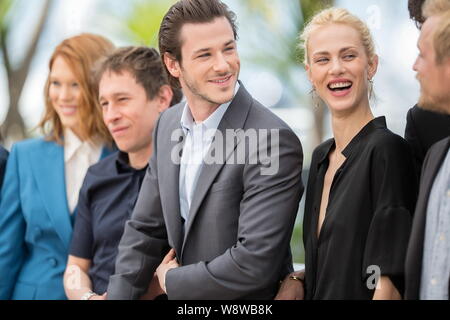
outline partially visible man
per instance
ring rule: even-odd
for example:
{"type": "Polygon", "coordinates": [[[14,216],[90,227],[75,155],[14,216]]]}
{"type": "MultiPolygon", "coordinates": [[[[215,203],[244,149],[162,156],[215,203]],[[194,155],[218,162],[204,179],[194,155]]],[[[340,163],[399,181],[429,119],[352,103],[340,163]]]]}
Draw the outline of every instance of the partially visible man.
{"type": "Polygon", "coordinates": [[[108,157],[89,168],[79,197],[78,210],[64,282],[65,291],[69,299],[95,300],[104,298],[110,277],[114,272],[114,265],[120,240],[124,230],[125,223],[131,216],[152,152],[152,134],[158,115],[172,104],[180,102],[181,94],[178,90],[173,91],[168,83],[168,79],[158,52],[154,49],[143,47],[127,47],[116,51],[104,61],[98,72],[100,105],[102,106],[103,119],[120,151],[108,157]]]}
{"type": "Polygon", "coordinates": [[[2,185],[6,163],[8,157],[8,153],[1,145],[0,148],[0,190],[2,185]]]}
{"type": "Polygon", "coordinates": [[[119,248],[115,275],[111,277],[108,292],[108,299],[139,299],[145,292],[156,270],[161,287],[170,299],[178,300],[189,299],[272,299],[276,293],[279,281],[293,269],[290,242],[299,203],[303,190],[301,175],[303,156],[299,139],[287,125],[254,99],[239,82],[240,62],[237,49],[237,34],[234,14],[220,0],[181,0],[174,4],[163,19],[159,35],[160,52],[173,83],[181,87],[187,101],[171,108],[162,114],[154,133],[154,152],[132,218],[127,224],[119,248]]]}
{"type": "MultiPolygon", "coordinates": [[[[423,164],[418,202],[416,208],[406,261],[406,299],[449,299],[450,285],[450,137],[446,137],[432,146],[426,156],[423,164]]],[[[422,27],[418,43],[420,53],[413,67],[416,72],[421,89],[420,106],[428,110],[450,115],[450,10],[442,10],[439,5],[442,0],[427,0],[424,6],[424,13],[426,20],[422,27]]],[[[435,124],[429,123],[429,127],[432,131],[435,124]]]]}
{"type": "MultiPolygon", "coordinates": [[[[405,130],[405,138],[411,145],[415,159],[417,174],[419,176],[425,156],[432,145],[438,141],[450,135],[450,115],[430,110],[422,106],[421,101],[407,112],[407,122],[405,130]]],[[[422,9],[425,0],[408,0],[408,7],[411,19],[415,22],[417,27],[420,29],[425,20],[425,15],[422,9]]],[[[435,9],[431,9],[442,12],[450,9],[450,0],[434,0],[433,5],[435,9]]],[[[430,11],[430,6],[428,3],[428,8],[423,9],[430,11]]]]}

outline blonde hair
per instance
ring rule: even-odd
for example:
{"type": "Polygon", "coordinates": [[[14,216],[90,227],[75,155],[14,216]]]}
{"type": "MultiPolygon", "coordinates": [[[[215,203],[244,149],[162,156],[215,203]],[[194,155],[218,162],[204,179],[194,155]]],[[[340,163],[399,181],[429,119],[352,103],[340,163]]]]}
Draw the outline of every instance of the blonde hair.
{"type": "Polygon", "coordinates": [[[98,87],[95,82],[92,73],[96,63],[102,58],[106,57],[114,49],[114,45],[108,40],[102,36],[85,33],[67,39],[57,46],[51,57],[49,64],[49,73],[44,90],[45,102],[45,111],[43,117],[38,125],[46,136],[47,140],[56,142],[62,145],[63,133],[64,129],[60,119],[49,97],[50,79],[50,74],[54,62],[57,57],[62,57],[68,65],[76,78],[81,89],[81,95],[78,114],[80,121],[80,130],[86,138],[98,137],[102,143],[111,143],[112,139],[106,126],[103,121],[101,110],[98,100],[98,87]]]}
{"type": "Polygon", "coordinates": [[[449,10],[450,10],[450,0],[426,0],[422,6],[422,9],[423,15],[425,19],[430,17],[434,15],[440,15],[444,13],[449,10]]]}
{"type": "Polygon", "coordinates": [[[438,64],[442,63],[444,59],[450,57],[450,0],[427,0],[423,6],[423,13],[425,18],[429,18],[433,16],[441,17],[433,36],[433,46],[435,51],[436,57],[436,63],[438,64]]]}
{"type": "Polygon", "coordinates": [[[354,28],[359,33],[369,61],[372,61],[376,55],[374,42],[370,31],[366,24],[360,19],[345,9],[330,7],[332,8],[325,9],[316,14],[306,26],[300,36],[300,46],[304,53],[304,59],[303,63],[307,65],[309,64],[308,43],[312,33],[321,27],[333,24],[343,24],[354,28]]]}

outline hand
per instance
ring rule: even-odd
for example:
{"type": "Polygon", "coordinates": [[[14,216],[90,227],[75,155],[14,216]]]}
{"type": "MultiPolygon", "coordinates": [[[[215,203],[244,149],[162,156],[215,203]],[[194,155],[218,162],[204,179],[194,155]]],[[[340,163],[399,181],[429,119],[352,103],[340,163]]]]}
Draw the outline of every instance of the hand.
{"type": "Polygon", "coordinates": [[[373,298],[373,300],[402,300],[402,297],[397,289],[394,285],[393,283],[388,276],[381,276],[378,281],[375,292],[373,298]]]}
{"type": "Polygon", "coordinates": [[[176,259],[176,254],[174,249],[171,249],[169,252],[158,267],[156,271],[157,276],[159,281],[159,284],[164,293],[167,293],[165,283],[166,273],[171,269],[177,268],[180,266],[179,265],[176,259]]]}
{"type": "Polygon", "coordinates": [[[290,278],[291,276],[295,276],[301,279],[304,279],[304,270],[300,271],[297,271],[290,274],[284,279],[275,299],[276,300],[304,300],[304,286],[302,281],[296,280],[290,278]]]}
{"type": "Polygon", "coordinates": [[[146,294],[141,297],[140,300],[153,300],[160,295],[164,294],[165,293],[162,289],[160,285],[158,277],[156,273],[154,273],[154,275],[151,281],[147,291],[146,294]]]}
{"type": "Polygon", "coordinates": [[[94,300],[106,300],[107,298],[107,293],[102,294],[104,295],[95,295],[90,298],[89,297],[89,301],[94,300]]]}

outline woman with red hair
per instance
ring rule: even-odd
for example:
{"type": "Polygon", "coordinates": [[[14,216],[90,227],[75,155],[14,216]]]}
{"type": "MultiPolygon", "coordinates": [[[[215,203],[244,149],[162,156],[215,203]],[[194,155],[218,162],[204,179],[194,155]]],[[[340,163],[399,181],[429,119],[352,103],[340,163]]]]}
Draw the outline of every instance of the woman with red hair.
{"type": "Polygon", "coordinates": [[[49,64],[49,73],[45,87],[45,113],[39,125],[45,137],[19,142],[13,146],[7,165],[1,193],[0,216],[0,299],[34,300],[66,299],[63,286],[63,275],[67,259],[72,230],[73,219],[76,214],[78,194],[88,167],[110,153],[111,138],[103,122],[97,98],[97,89],[91,76],[92,69],[97,61],[111,52],[114,47],[111,42],[100,36],[89,34],[83,34],[65,40],[56,47],[49,64]]]}

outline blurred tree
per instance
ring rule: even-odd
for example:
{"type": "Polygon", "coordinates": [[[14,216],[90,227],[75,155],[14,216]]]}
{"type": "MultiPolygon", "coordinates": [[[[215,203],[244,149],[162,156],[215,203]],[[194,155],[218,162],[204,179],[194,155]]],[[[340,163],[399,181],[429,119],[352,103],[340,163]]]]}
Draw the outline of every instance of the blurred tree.
{"type": "Polygon", "coordinates": [[[169,7],[177,1],[175,0],[154,0],[150,1],[146,0],[135,0],[130,14],[125,19],[125,24],[127,31],[127,36],[134,42],[143,45],[145,45],[157,48],[158,46],[158,35],[161,22],[169,7]]]}
{"type": "Polygon", "coordinates": [[[10,52],[8,44],[8,37],[13,24],[10,16],[10,12],[16,0],[0,0],[0,51],[7,78],[9,97],[9,106],[4,123],[0,127],[0,140],[7,139],[11,141],[15,141],[23,139],[27,136],[24,121],[19,111],[19,101],[36,49],[49,14],[51,5],[54,0],[43,0],[42,8],[37,17],[37,23],[25,53],[23,60],[16,64],[11,63],[11,55],[15,53],[10,52]]]}

